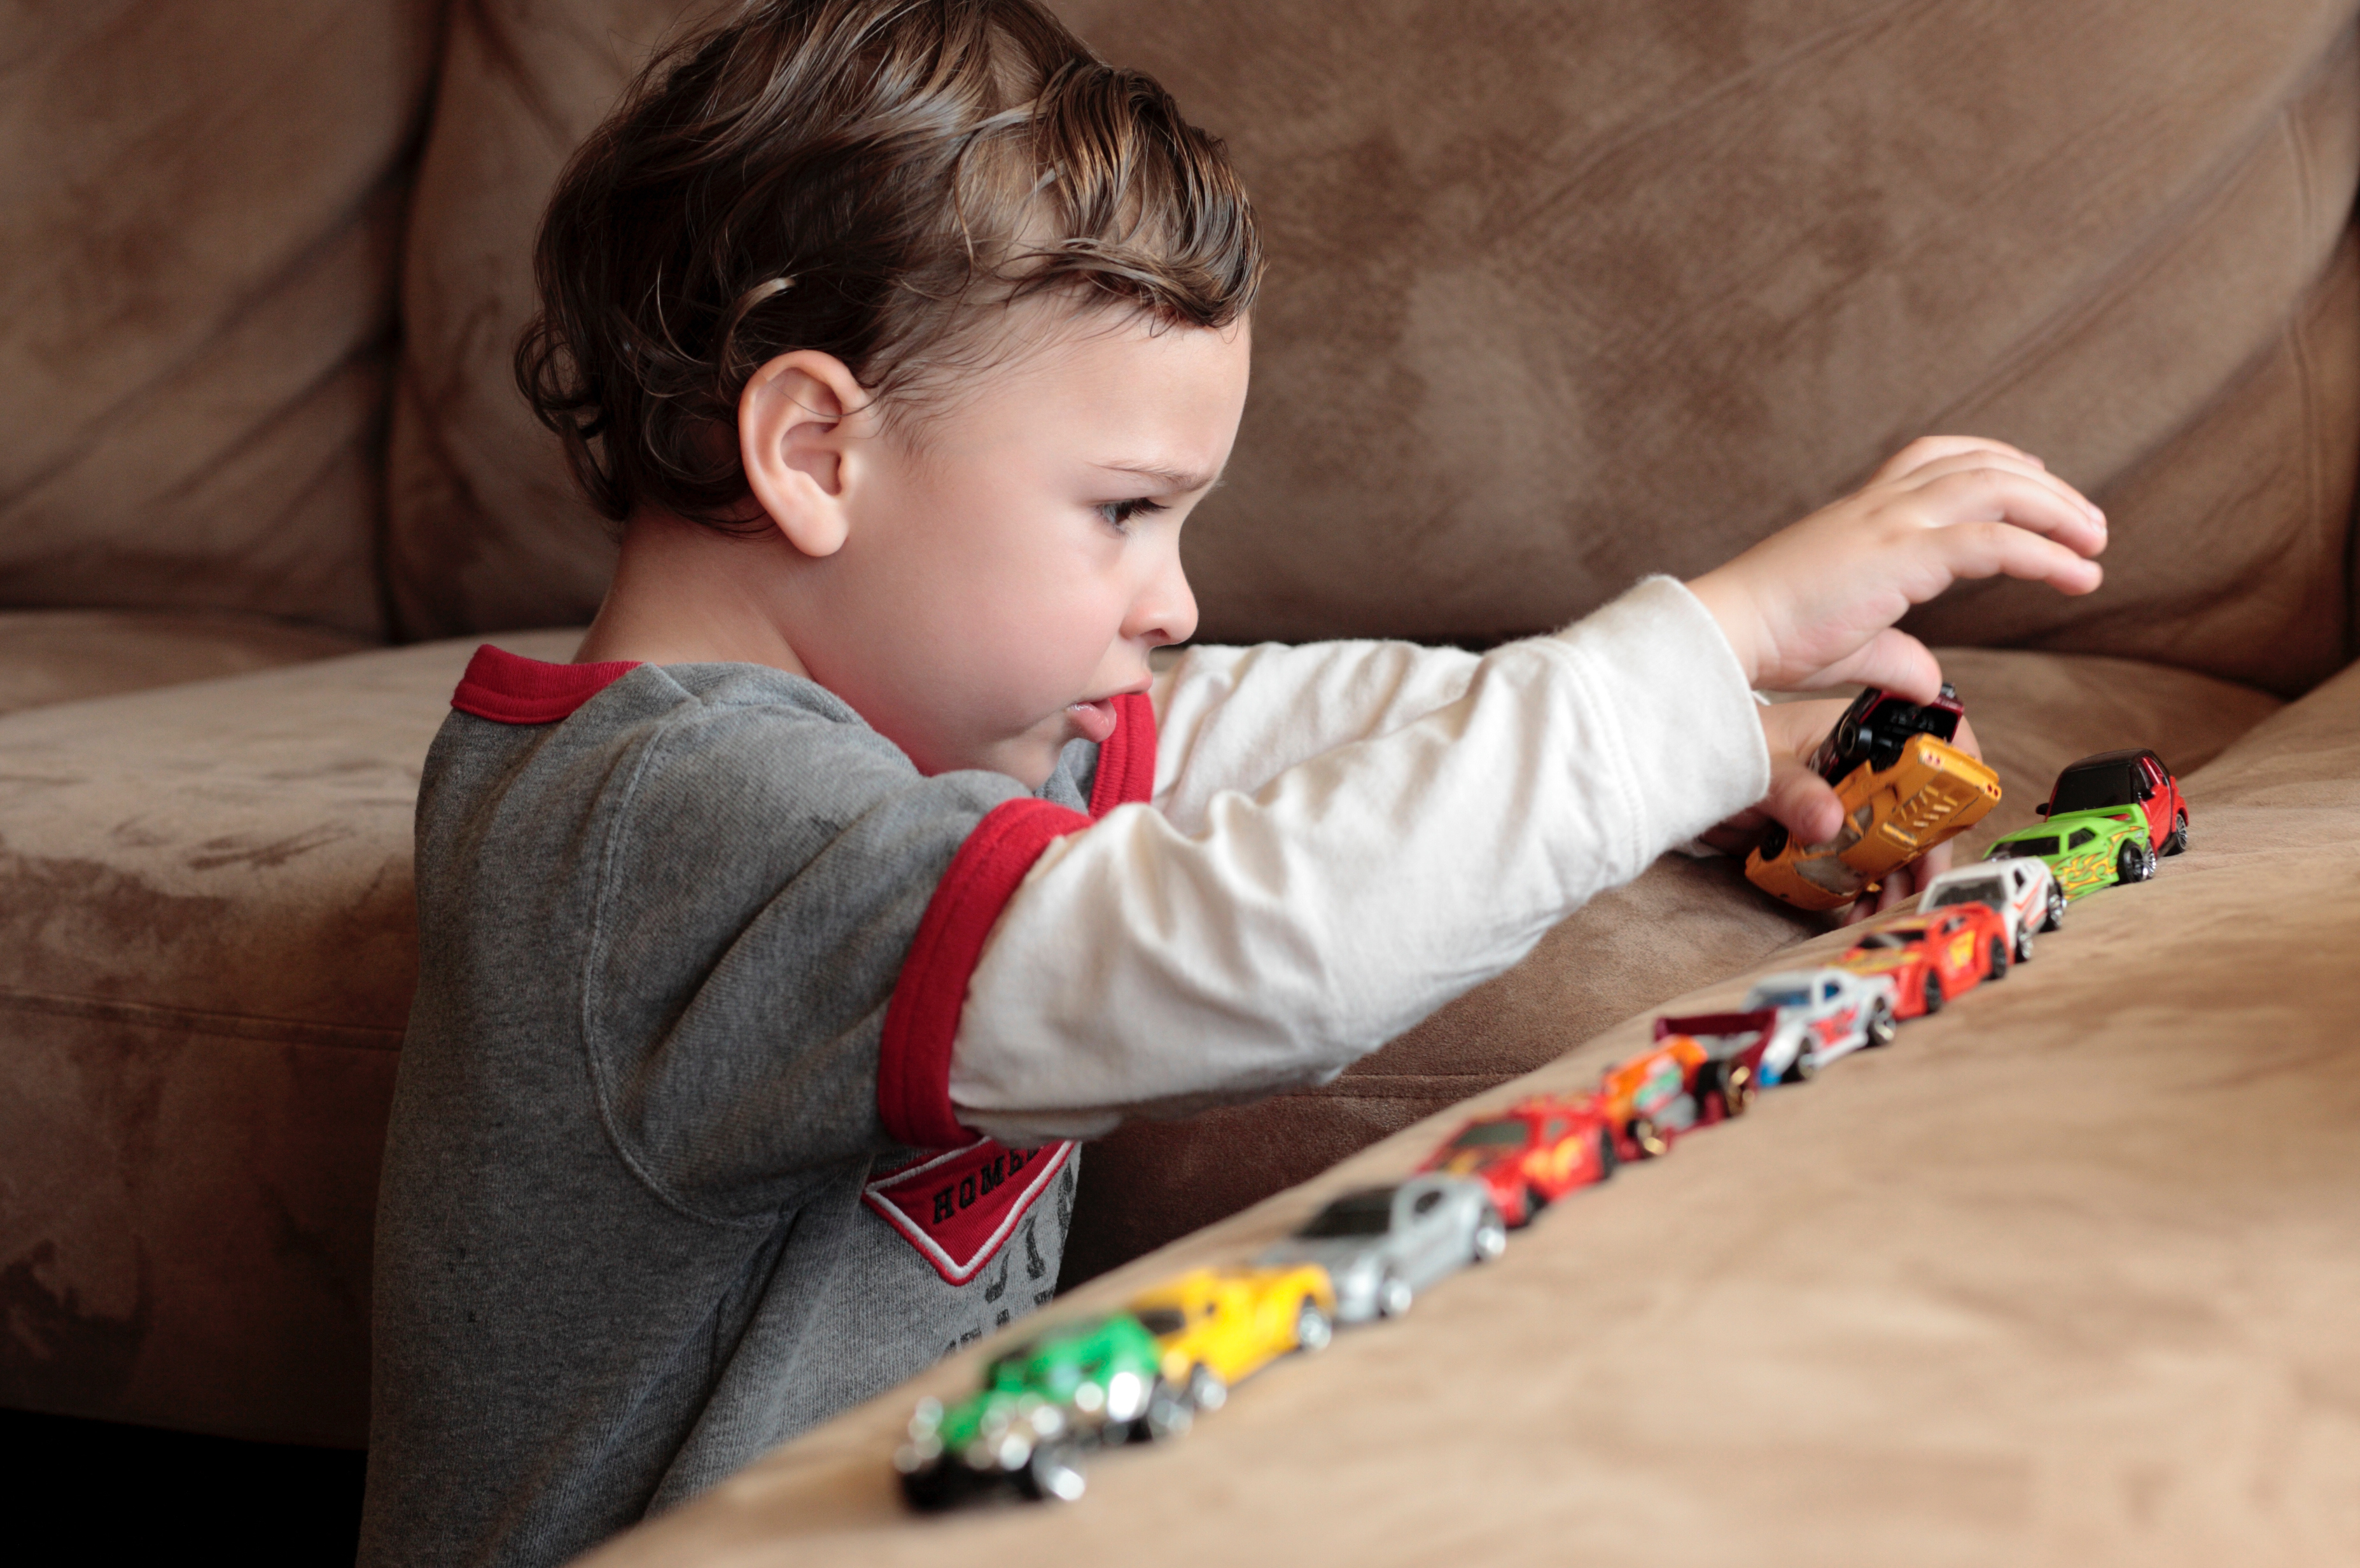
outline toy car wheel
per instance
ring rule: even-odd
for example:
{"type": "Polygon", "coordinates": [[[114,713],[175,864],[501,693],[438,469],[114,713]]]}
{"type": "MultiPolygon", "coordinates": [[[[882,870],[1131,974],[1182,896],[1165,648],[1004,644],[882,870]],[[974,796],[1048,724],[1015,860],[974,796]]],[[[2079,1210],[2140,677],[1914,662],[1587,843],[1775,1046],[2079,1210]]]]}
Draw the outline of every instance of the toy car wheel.
{"type": "Polygon", "coordinates": [[[1866,1026],[1866,1047],[1873,1049],[1881,1049],[1891,1045],[1897,1037],[1897,1020],[1889,1005],[1880,1000],[1873,1011],[1866,1026]]]}
{"type": "Polygon", "coordinates": [[[1629,1142],[1642,1159],[1658,1158],[1667,1151],[1668,1142],[1649,1116],[1637,1116],[1631,1121],[1627,1129],[1629,1142]]]}
{"type": "Polygon", "coordinates": [[[1752,1071],[1743,1064],[1723,1062],[1714,1064],[1714,1079],[1707,1093],[1718,1101],[1721,1117],[1732,1118],[1744,1115],[1754,1101],[1756,1087],[1752,1071]]]}
{"type": "Polygon", "coordinates": [[[1380,1316],[1387,1318],[1397,1318],[1406,1313],[1414,1302],[1414,1291],[1408,1282],[1394,1275],[1387,1274],[1380,1283],[1376,1294],[1376,1303],[1380,1316]]]}
{"type": "Polygon", "coordinates": [[[1537,1186],[1527,1183],[1523,1190],[1521,1218],[1517,1223],[1521,1225],[1531,1224],[1548,1205],[1550,1199],[1537,1186]]]}
{"type": "Polygon", "coordinates": [[[1940,1012],[1945,998],[1938,976],[1929,971],[1925,977],[1923,991],[1923,1012],[1929,1016],[1940,1012]]]}
{"type": "Polygon", "coordinates": [[[1228,1386],[1218,1373],[1199,1362],[1190,1371],[1185,1392],[1185,1404],[1195,1411],[1208,1413],[1218,1410],[1227,1402],[1228,1386]]]}
{"type": "Polygon", "coordinates": [[[1596,1135],[1596,1160],[1599,1171],[1599,1180],[1602,1181],[1612,1177],[1620,1162],[1618,1150],[1612,1134],[1601,1128],[1596,1135]]]}
{"type": "Polygon", "coordinates": [[[1989,942],[1987,979],[1996,981],[2005,978],[2010,966],[2010,956],[2007,945],[2004,938],[1994,936],[1989,942]]]}
{"type": "Polygon", "coordinates": [[[2012,955],[2013,961],[2018,964],[2028,962],[2032,955],[2034,936],[2033,928],[2027,921],[2017,926],[2012,955]]]}
{"type": "Polygon", "coordinates": [[[2121,884],[2143,882],[2151,878],[2155,868],[2155,856],[2153,849],[2142,841],[2134,840],[2124,843],[2117,855],[2117,881],[2121,884]]]}
{"type": "Polygon", "coordinates": [[[1299,1305],[1295,1330],[1297,1348],[1306,1352],[1316,1352],[1327,1347],[1333,1339],[1333,1323],[1314,1299],[1306,1297],[1299,1305]]]}
{"type": "Polygon", "coordinates": [[[1789,833],[1783,824],[1774,822],[1765,829],[1757,845],[1756,852],[1765,864],[1777,859],[1786,846],[1789,833]]]}
{"type": "Polygon", "coordinates": [[[2044,922],[2042,928],[2044,931],[2053,931],[2060,928],[2065,912],[2067,900],[2061,888],[2052,882],[2049,891],[2044,922]]]}
{"type": "Polygon", "coordinates": [[[1085,1492],[1087,1484],[1074,1449],[1066,1443],[1051,1443],[1036,1448],[1024,1468],[1014,1476],[1017,1491],[1033,1501],[1076,1502],[1085,1492]]]}
{"type": "Polygon", "coordinates": [[[2188,846],[2189,825],[2185,811],[2175,812],[2175,821],[2173,829],[2167,838],[2163,846],[2163,853],[2168,855],[2176,855],[2184,852],[2188,846]]]}
{"type": "Polygon", "coordinates": [[[1487,1210],[1479,1220],[1472,1234],[1470,1250],[1471,1261],[1480,1264],[1493,1260],[1504,1253],[1508,1241],[1506,1225],[1496,1211],[1487,1210]]]}

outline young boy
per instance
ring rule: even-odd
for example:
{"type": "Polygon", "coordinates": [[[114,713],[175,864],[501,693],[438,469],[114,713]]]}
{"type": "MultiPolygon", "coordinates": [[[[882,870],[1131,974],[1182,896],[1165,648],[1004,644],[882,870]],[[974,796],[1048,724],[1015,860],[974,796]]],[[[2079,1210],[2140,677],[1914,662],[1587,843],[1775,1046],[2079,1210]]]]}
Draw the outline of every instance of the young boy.
{"type": "Polygon", "coordinates": [[[1567,630],[1477,656],[1384,643],[1194,649],[1154,677],[1149,652],[1191,637],[1196,612],[1176,557],[1181,521],[1219,476],[1243,408],[1260,251],[1249,206],[1222,152],[1144,78],[1103,68],[1030,0],[789,0],[750,5],[660,59],[563,176],[537,253],[543,315],[519,353],[519,378],[624,540],[614,585],[574,665],[480,651],[428,760],[417,825],[422,968],[387,1150],[376,1277],[376,1381],[364,1563],[558,1562],[1050,1298],[1083,1138],[1118,1122],[1317,1082],[1521,955],[1566,912],[1716,823],[1765,811],[1812,841],[1835,832],[1833,796],[1796,760],[1827,717],[1757,709],[1751,689],[1866,681],[1928,697],[1939,672],[1892,622],[1960,577],[2008,573],[2088,592],[2105,530],[2095,508],[2013,449],[1958,439],[1913,445],[1863,489],[1688,585],[1655,578],[1567,630]]]}

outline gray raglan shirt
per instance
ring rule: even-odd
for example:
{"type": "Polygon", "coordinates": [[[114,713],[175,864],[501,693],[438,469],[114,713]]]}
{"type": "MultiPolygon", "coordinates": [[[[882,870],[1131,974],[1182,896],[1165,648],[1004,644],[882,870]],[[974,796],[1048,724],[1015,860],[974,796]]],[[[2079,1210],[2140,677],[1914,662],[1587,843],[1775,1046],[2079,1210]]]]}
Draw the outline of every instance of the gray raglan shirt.
{"type": "MultiPolygon", "coordinates": [[[[549,666],[486,649],[428,757],[416,820],[421,975],[399,1069],[382,1184],[376,1258],[374,1393],[362,1564],[554,1563],[725,1476],[755,1454],[1050,1298],[1076,1178],[1070,1147],[944,1154],[904,1147],[880,1117],[880,1038],[900,971],[938,884],[980,821],[1025,790],[992,772],[924,775],[843,702],[810,681],[754,666],[549,666]]],[[[1075,742],[1039,798],[1085,811],[1099,748],[1075,742]]]]}

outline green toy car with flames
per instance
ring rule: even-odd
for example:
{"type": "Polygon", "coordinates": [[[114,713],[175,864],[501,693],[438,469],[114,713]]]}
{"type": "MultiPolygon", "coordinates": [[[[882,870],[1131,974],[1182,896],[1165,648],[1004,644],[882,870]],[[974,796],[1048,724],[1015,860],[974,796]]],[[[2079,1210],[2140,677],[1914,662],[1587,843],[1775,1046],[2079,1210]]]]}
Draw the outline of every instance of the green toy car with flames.
{"type": "Polygon", "coordinates": [[[2104,885],[2147,881],[2154,876],[2159,855],[2180,854],[2188,844],[2188,808],[2174,775],[2151,748],[2133,748],[2084,757],[2061,771],[2049,800],[2035,809],[2047,820],[1998,839],[1984,858],[2032,857],[2047,863],[2067,898],[2076,898],[2104,885]]]}
{"type": "Polygon", "coordinates": [[[968,1497],[1005,1486],[1030,1499],[1072,1501],[1086,1489],[1078,1460],[1088,1450],[1127,1441],[1151,1441],[1185,1432],[1192,1417],[1187,1402],[1161,1376],[1162,1349],[1153,1335],[1130,1312],[1061,1323],[991,1361],[979,1391],[946,1408],[931,1398],[920,1403],[894,1460],[907,1500],[927,1511],[950,1508],[968,1497]]]}

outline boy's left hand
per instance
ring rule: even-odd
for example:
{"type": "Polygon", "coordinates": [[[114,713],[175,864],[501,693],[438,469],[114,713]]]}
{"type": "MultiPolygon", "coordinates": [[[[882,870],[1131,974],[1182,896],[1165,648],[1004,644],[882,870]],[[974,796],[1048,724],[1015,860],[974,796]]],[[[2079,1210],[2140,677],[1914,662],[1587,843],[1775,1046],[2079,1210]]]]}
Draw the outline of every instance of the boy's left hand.
{"type": "MultiPolygon", "coordinates": [[[[1701,842],[1741,859],[1753,848],[1765,824],[1775,819],[1800,843],[1818,844],[1833,838],[1841,826],[1841,809],[1834,789],[1809,767],[1808,759],[1841,717],[1849,698],[1779,702],[1759,710],[1774,774],[1764,800],[1700,835],[1701,842]]],[[[1885,877],[1877,894],[1863,897],[1842,913],[1838,924],[1853,924],[1913,896],[1927,880],[1950,867],[1952,854],[1947,841],[1885,877]]],[[[1970,723],[1962,720],[1953,744],[1970,756],[1982,756],[1970,723]]]]}

